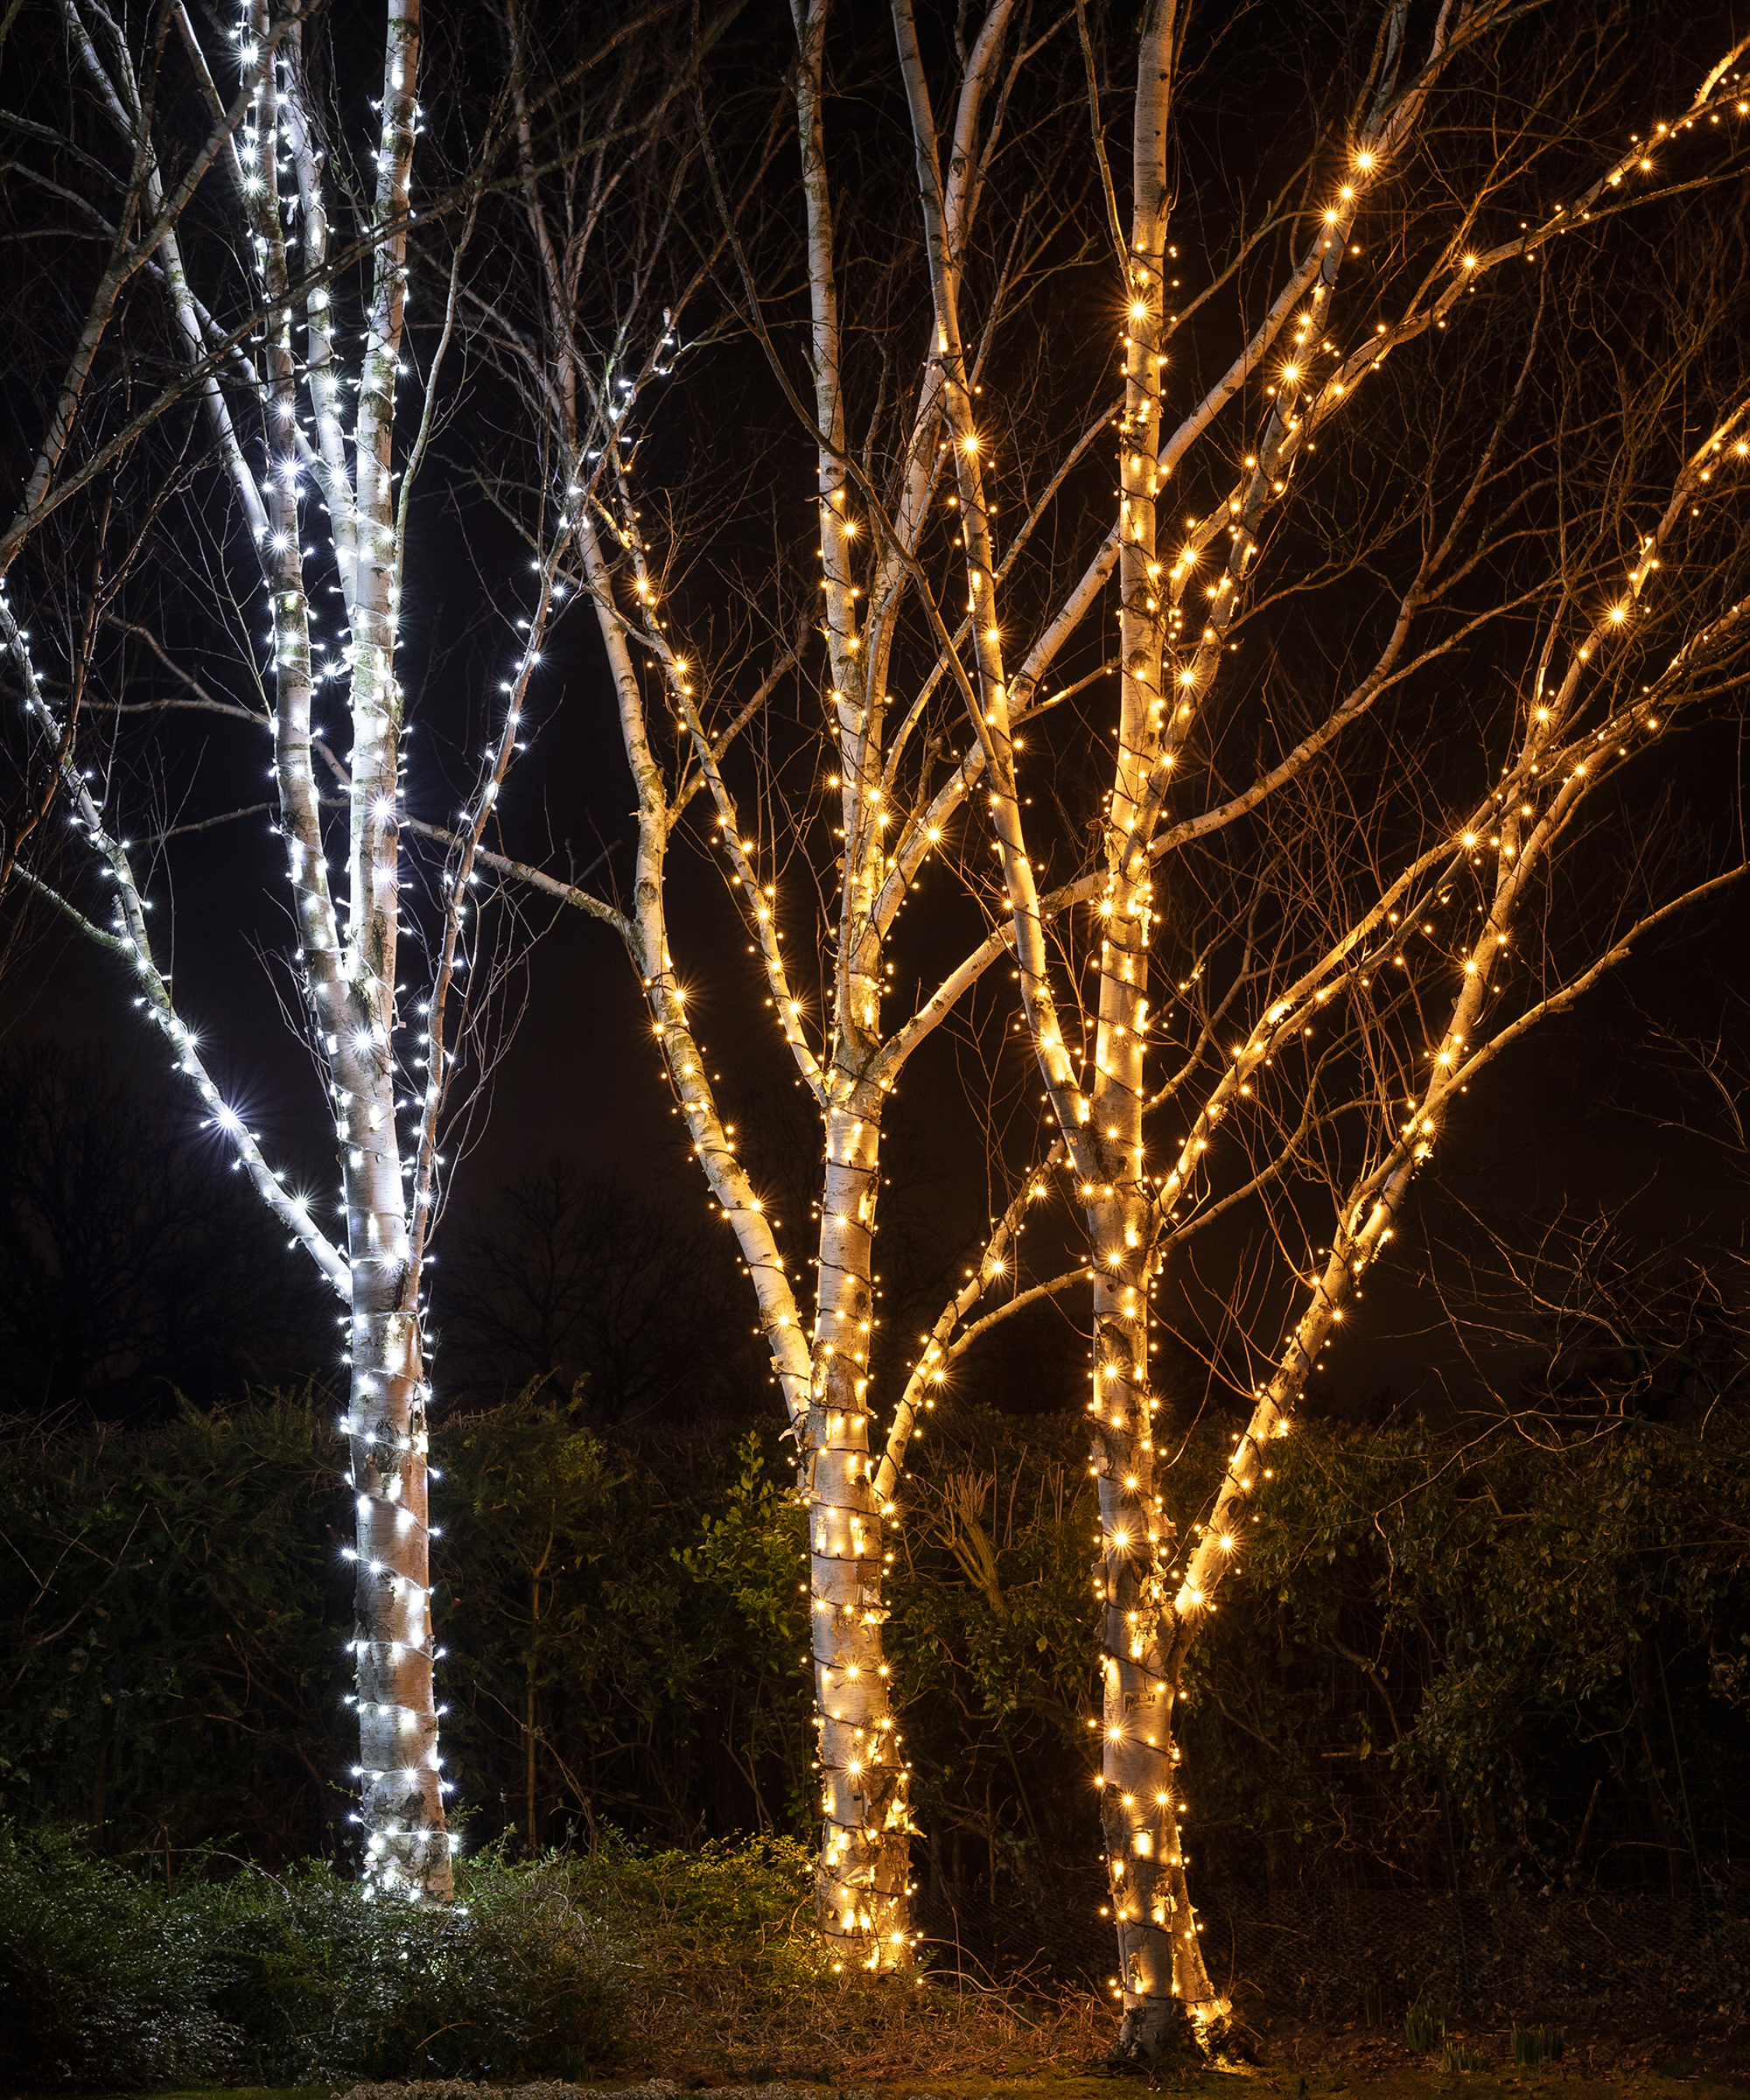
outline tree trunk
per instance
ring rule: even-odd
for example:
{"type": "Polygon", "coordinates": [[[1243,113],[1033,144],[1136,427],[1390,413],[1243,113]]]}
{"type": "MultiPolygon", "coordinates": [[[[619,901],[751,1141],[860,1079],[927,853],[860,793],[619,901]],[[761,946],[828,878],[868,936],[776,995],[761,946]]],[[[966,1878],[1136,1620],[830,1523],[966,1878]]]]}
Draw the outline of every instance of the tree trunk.
{"type": "Polygon", "coordinates": [[[525,1698],[525,1817],[527,1850],[531,1859],[538,1856],[539,1845],[536,1796],[537,1740],[536,1722],[536,1646],[540,1614],[539,1571],[530,1575],[530,1599],[531,1623],[529,1656],[526,1670],[525,1698]]]}
{"type": "Polygon", "coordinates": [[[1224,2024],[1228,2009],[1208,1984],[1186,1886],[1172,1718],[1181,1658],[1172,1647],[1167,1530],[1154,1484],[1156,1399],[1150,1382],[1149,1299],[1153,1285],[1154,1189],[1145,1169],[1144,1111],[1152,942],[1158,920],[1150,864],[1133,850],[1138,826],[1148,826],[1156,773],[1183,740],[1204,680],[1162,591],[1157,529],[1166,315],[1166,128],[1178,29],[1173,4],[1157,0],[1144,15],[1133,117],[1134,187],[1127,266],[1129,308],[1124,335],[1124,402],[1120,445],[1120,665],[1118,755],[1108,819],[1096,1026],[1081,1145],[1094,1284],[1093,1460],[1102,1517],[1101,1642],[1103,1682],[1102,1813],[1124,2008],[1114,2056],[1152,2063],[1186,2041],[1187,2013],[1200,2037],[1224,2024]],[[1172,683],[1169,659],[1183,651],[1185,668],[1172,683]]]}
{"type": "Polygon", "coordinates": [[[843,1961],[875,1972],[904,1965],[910,1960],[908,1778],[891,1707],[889,1670],[884,1657],[883,1531],[869,1437],[868,1363],[873,1324],[872,1223],[878,1182],[880,1089],[868,1084],[828,1110],[827,1165],[820,1238],[820,1289],[812,1387],[803,1436],[803,1483],[809,1510],[812,1627],[824,1833],[816,1876],[816,1919],[843,1961]]]}
{"type": "Polygon", "coordinates": [[[358,1539],[354,1632],[360,1746],[360,1816],[367,1832],[367,1883],[400,1897],[449,1900],[453,1885],[438,1759],[428,1536],[427,1441],[416,1320],[401,1312],[355,1309],[351,1428],[358,1539]]]}
{"type": "MultiPolygon", "coordinates": [[[[388,18],[375,209],[385,235],[376,248],[355,431],[354,559],[346,584],[353,632],[347,914],[337,954],[330,910],[312,908],[300,923],[305,963],[335,1096],[351,1265],[353,1374],[349,1419],[357,1512],[356,1647],[367,1885],[402,1898],[448,1900],[454,1887],[438,1760],[430,1569],[426,1403],[418,1268],[428,1167],[421,1159],[412,1236],[402,1169],[394,1051],[399,919],[398,810],[402,692],[395,676],[401,555],[391,466],[396,370],[403,330],[405,234],[420,30],[419,0],[396,0],[388,18]]],[[[278,695],[283,796],[294,884],[303,889],[323,857],[310,772],[310,638],[298,548],[298,480],[289,470],[275,478],[276,536],[270,543],[277,623],[284,635],[278,695]]],[[[296,405],[296,374],[289,305],[276,319],[269,366],[287,406],[296,405]]],[[[260,129],[262,194],[276,194],[275,106],[265,93],[260,129]]],[[[443,1072],[431,1072],[428,1101],[442,1096],[443,1072]]]]}
{"type": "Polygon", "coordinates": [[[1209,1984],[1187,1888],[1180,1817],[1185,1810],[1172,1723],[1182,1656],[1172,1646],[1168,1570],[1170,1535],[1153,1483],[1155,1400],[1149,1383],[1146,1266],[1134,1203],[1116,1197],[1090,1209],[1091,1242],[1108,1255],[1095,1284],[1095,1398],[1089,1403],[1101,1521],[1101,1558],[1094,1573],[1100,1602],[1102,1687],[1101,1808],[1112,1912],[1117,1939],[1123,2013],[1114,2057],[1153,2064],[1188,2040],[1187,2015],[1200,2037],[1221,2027],[1229,2010],[1209,1984]]]}

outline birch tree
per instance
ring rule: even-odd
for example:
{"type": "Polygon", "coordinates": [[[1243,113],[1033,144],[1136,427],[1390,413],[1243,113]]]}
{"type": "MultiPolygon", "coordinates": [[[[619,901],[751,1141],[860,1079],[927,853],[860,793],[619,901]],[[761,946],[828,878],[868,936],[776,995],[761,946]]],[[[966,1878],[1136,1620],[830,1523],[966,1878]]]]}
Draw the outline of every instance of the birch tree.
{"type": "Polygon", "coordinates": [[[463,907],[448,911],[432,1005],[430,1078],[408,1102],[399,1053],[401,696],[394,664],[406,492],[395,489],[396,384],[404,345],[407,241],[421,26],[418,5],[395,7],[384,18],[380,130],[370,144],[350,271],[331,268],[337,200],[318,105],[311,92],[301,23],[246,6],[221,56],[211,60],[190,16],[167,8],[150,24],[150,40],[67,0],[60,21],[81,94],[94,96],[150,210],[158,209],[164,147],[145,122],[171,37],[180,32],[185,82],[216,105],[221,74],[242,80],[215,145],[228,152],[234,243],[250,274],[199,296],[171,230],[158,242],[170,326],[188,360],[205,367],[211,347],[247,349],[248,388],[224,386],[216,369],[201,382],[209,438],[235,508],[234,537],[248,549],[272,648],[259,707],[216,701],[270,735],[306,1026],[328,1095],[341,1166],[341,1221],[332,1235],[318,1223],[312,1197],[289,1186],[214,1078],[199,1031],[178,1009],[120,802],[80,765],[74,721],[11,612],[0,617],[32,716],[73,816],[116,900],[106,926],[58,900],[136,979],[136,998],[258,1194],[346,1306],[351,1390],[346,1416],[357,1512],[356,1670],[361,1808],[369,1885],[396,1895],[447,1897],[452,1883],[433,1689],[421,1284],[444,1093],[442,1018],[463,907]],[[339,895],[316,769],[312,702],[331,682],[348,718],[343,893],[339,895]],[[336,578],[345,609],[340,636],[326,643],[313,604],[318,576],[336,578]],[[228,300],[262,318],[254,339],[228,344],[214,316],[228,300]],[[332,542],[305,549],[312,484],[331,522],[332,542]],[[364,342],[356,360],[343,348],[340,330],[355,304],[364,342]]]}
{"type": "Polygon", "coordinates": [[[1287,46],[1160,0],[1129,28],[1004,0],[949,19],[893,0],[886,56],[817,0],[797,0],[774,99],[745,122],[700,93],[697,148],[717,217],[675,333],[630,368],[577,336],[565,202],[524,158],[525,320],[499,335],[569,458],[588,458],[570,396],[614,402],[617,436],[578,528],[577,579],[596,610],[636,797],[638,868],[622,904],[520,863],[502,869],[592,913],[626,943],[690,1146],[748,1269],[808,1504],[823,1833],[817,1913],[849,1964],[899,1964],[908,1943],[906,1768],[881,1636],[885,1529],[933,1388],[992,1317],[1073,1292],[1089,1321],[1102,1685],[1088,1724],[1119,1952],[1120,2052],[1153,2055],[1186,2018],[1207,2040],[1228,2020],[1197,1946],[1172,1713],[1186,1656],[1236,1566],[1272,1447],[1407,1213],[1411,1184],[1473,1086],[1510,1082],[1512,1046],[1742,872],[1731,828],[1676,822],[1671,732],[1736,709],[1744,542],[1734,496],[1750,410],[1736,333],[1743,46],[1698,57],[1606,10],[1580,33],[1485,0],[1424,12],[1390,0],[1287,46]],[[886,1395],[872,1390],[884,1119],[907,1061],[950,1026],[1010,1074],[1010,1130],[989,1242],[886,1395]],[[787,1258],[700,1039],[683,942],[722,970],[715,923],[676,924],[670,859],[690,834],[721,865],[774,1040],[821,1115],[823,1139],[812,1292],[787,1258]],[[1157,1320],[1203,1349],[1243,1425],[1204,1521],[1174,1536],[1158,1489],[1179,1434],[1149,1374],[1157,1320]],[[774,416],[733,459],[774,522],[716,528],[662,436],[688,396],[752,402],[752,345],[774,416]],[[1068,1199],[1063,1261],[1017,1265],[1028,1210],[1054,1188],[1068,1199]]]}
{"type": "MultiPolygon", "coordinates": [[[[921,1026],[892,1040],[882,1026],[884,934],[906,886],[885,850],[885,816],[854,783],[878,778],[882,731],[866,706],[865,634],[853,606],[842,398],[830,195],[823,183],[822,22],[805,26],[795,93],[808,216],[814,397],[804,426],[820,422],[815,498],[829,575],[840,580],[826,631],[829,739],[842,757],[843,868],[828,919],[839,949],[822,1015],[804,1018],[805,976],[793,981],[763,860],[778,841],[747,836],[726,766],[737,740],[802,664],[806,642],[797,634],[709,726],[699,672],[671,631],[663,567],[682,550],[648,537],[637,480],[640,446],[679,354],[680,331],[713,276],[741,257],[736,209],[724,194],[706,136],[696,145],[724,220],[659,334],[639,340],[622,318],[593,332],[580,320],[577,290],[613,197],[607,170],[545,181],[527,141],[522,144],[522,243],[528,270],[522,306],[480,314],[480,340],[514,375],[541,431],[579,492],[574,579],[595,612],[636,796],[637,859],[624,906],[500,855],[493,869],[576,906],[613,928],[639,972],[654,1038],[715,1206],[737,1236],[796,1451],[810,1530],[809,1578],[822,1823],[816,1916],[841,1964],[876,1973],[907,1964],[911,1954],[907,1780],[883,1649],[884,1516],[892,1488],[878,1487],[869,1368],[877,1317],[873,1250],[886,1097],[921,1026]],[[787,1047],[824,1124],[815,1304],[807,1306],[718,1096],[668,940],[669,850],[697,806],[721,850],[787,1047]],[[606,416],[611,442],[590,443],[606,416]]],[[[519,107],[549,74],[513,4],[503,11],[519,107]]],[[[933,482],[928,458],[914,447],[904,475],[909,531],[916,532],[933,482]]],[[[892,557],[887,584],[898,595],[906,565],[892,557]]],[[[768,135],[755,167],[775,153],[768,135]]]]}
{"type": "Polygon", "coordinates": [[[505,120],[500,54],[452,20],[440,74],[453,134],[415,207],[424,23],[416,0],[319,35],[304,12],[248,0],[227,33],[172,0],[131,18],[66,0],[28,21],[71,107],[95,114],[89,133],[17,119],[46,228],[66,208],[108,247],[0,554],[10,570],[0,634],[25,717],[4,871],[116,960],[217,1139],[340,1302],[350,1390],[344,1418],[354,1499],[359,1812],[368,1890],[400,1900],[447,1900],[452,1882],[435,1696],[425,1270],[444,1186],[445,1134],[483,1070],[495,948],[479,929],[477,856],[522,740],[519,727],[571,529],[563,486],[532,572],[487,568],[482,606],[504,672],[437,726],[464,737],[410,786],[406,701],[396,663],[416,480],[453,401],[453,326],[476,213],[508,139],[563,159],[581,126],[606,121],[635,165],[650,113],[596,104],[590,74],[640,18],[570,36],[544,107],[505,120]],[[185,1012],[172,990],[172,939],[249,917],[232,886],[186,885],[170,928],[155,926],[186,835],[266,816],[282,849],[293,1015],[320,1082],[311,1136],[340,1166],[333,1222],[248,1127],[248,1084],[222,1088],[212,1052],[238,1053],[234,1018],[185,1012]],[[182,745],[124,739],[180,711],[236,727],[249,754],[270,760],[271,803],[239,808],[182,745]],[[409,281],[425,262],[439,295],[434,325],[412,332],[409,281]],[[58,810],[69,814],[76,855],[50,856],[58,810]],[[444,822],[413,817],[408,795],[452,802],[444,822]],[[133,698],[144,664],[164,697],[133,698]],[[368,102],[373,114],[355,136],[348,111],[368,102]],[[467,781],[458,814],[445,774],[467,781]],[[247,640],[263,622],[264,662],[247,640]]]}
{"type": "MultiPolygon", "coordinates": [[[[1116,748],[1101,827],[1078,1054],[1071,1055],[1040,933],[1047,913],[1004,749],[1000,662],[984,669],[995,801],[1014,829],[1004,867],[1032,1043],[1075,1172],[1094,1289],[1093,1447],[1102,1505],[1102,1821],[1119,1947],[1124,2045],[1147,2054],[1183,2004],[1205,2034],[1227,2017],[1201,1961],[1188,1888],[1172,1713],[1186,1656],[1238,1560],[1273,1446],[1404,1216],[1413,1175],[1503,1052],[1743,871],[1736,844],[1686,859],[1645,843],[1666,822],[1671,724],[1718,705],[1740,681],[1741,520],[1703,513],[1717,474],[1746,451],[1746,377],[1730,345],[1724,284],[1677,214],[1659,232],[1684,276],[1659,285],[1667,321],[1624,359],[1607,318],[1625,280],[1609,244],[1629,198],[1719,175],[1682,159],[1690,134],[1741,116],[1737,45],[1621,141],[1549,74],[1513,136],[1451,185],[1464,208],[1410,220],[1430,112],[1501,106],[1515,44],[1504,10],[1479,6],[1424,24],[1390,10],[1342,130],[1317,158],[1263,317],[1216,384],[1173,401],[1167,346],[1180,324],[1165,172],[1180,31],[1167,9],[1144,27],[1135,92],[1114,572],[1120,607],[1116,748]],[[1258,1199],[1281,1280],[1257,1307],[1282,1333],[1253,1332],[1250,1407],[1212,1508],[1182,1540],[1159,1517],[1160,1403],[1148,1376],[1150,1298],[1166,1282],[1183,1305],[1194,1234],[1245,1196],[1258,1199]],[[1418,482],[1414,531],[1374,538],[1370,634],[1324,677],[1307,678],[1270,599],[1333,588],[1297,530],[1297,508],[1331,517],[1376,446],[1348,432],[1392,415],[1387,360],[1424,359],[1421,392],[1452,379],[1438,339],[1450,326],[1484,339],[1472,366],[1496,363],[1494,396],[1455,381],[1468,426],[1449,435],[1421,410],[1396,438],[1397,476],[1418,482]],[[1442,659],[1493,667],[1504,695],[1466,710],[1463,766],[1442,753],[1442,659]],[[1199,951],[1186,936],[1214,886],[1205,856],[1222,837],[1261,867],[1228,888],[1229,914],[1199,951]],[[1571,127],[1563,201],[1539,209],[1521,168],[1559,111],[1571,127]],[[1396,220],[1396,261],[1338,318],[1376,214],[1396,220]],[[1290,722],[1253,730],[1250,764],[1227,757],[1248,708],[1300,689],[1290,722]],[[1265,631],[1272,659],[1262,677],[1234,662],[1249,615],[1265,631]],[[1183,536],[1165,528],[1168,479],[1191,497],[1183,536]],[[1178,969],[1151,983],[1151,950],[1166,943],[1178,969]],[[1362,722],[1380,732],[1370,766],[1354,752],[1362,722]],[[1589,909],[1587,886],[1614,878],[1609,909],[1589,909]],[[1493,304],[1494,345],[1469,301],[1493,304]]],[[[963,508],[983,504],[971,416],[956,435],[963,508]]]]}

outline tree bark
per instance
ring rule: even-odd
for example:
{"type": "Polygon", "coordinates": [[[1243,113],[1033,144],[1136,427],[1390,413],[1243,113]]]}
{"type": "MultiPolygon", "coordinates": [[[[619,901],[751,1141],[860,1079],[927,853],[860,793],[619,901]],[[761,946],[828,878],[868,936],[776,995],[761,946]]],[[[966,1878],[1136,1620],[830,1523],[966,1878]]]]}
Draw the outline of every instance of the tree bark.
{"type": "Polygon", "coordinates": [[[824,1832],[816,1885],[816,1914],[823,1929],[848,1959],[870,1970],[904,1966],[910,1959],[907,1773],[893,1716],[882,1631],[885,1621],[882,1506],[872,1490],[868,1363],[873,1319],[872,1249],[883,1091],[878,1082],[854,1088],[827,1110],[827,1158],[819,1250],[820,1292],[809,1401],[803,1432],[803,1487],[809,1509],[813,1647],[824,1832]]]}

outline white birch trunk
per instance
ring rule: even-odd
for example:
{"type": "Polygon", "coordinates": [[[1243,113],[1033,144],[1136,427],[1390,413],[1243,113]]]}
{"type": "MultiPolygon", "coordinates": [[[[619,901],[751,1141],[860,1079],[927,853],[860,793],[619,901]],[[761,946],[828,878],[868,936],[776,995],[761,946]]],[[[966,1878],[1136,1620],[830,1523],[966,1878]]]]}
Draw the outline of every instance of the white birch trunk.
{"type": "Polygon", "coordinates": [[[1168,668],[1180,637],[1161,582],[1156,514],[1163,494],[1161,399],[1167,304],[1166,153],[1179,24],[1174,0],[1152,0],[1143,14],[1134,105],[1131,220],[1127,264],[1124,410],[1119,432],[1119,755],[1109,810],[1094,1064],[1083,1146],[1085,1219],[1095,1264],[1092,1440],[1103,1547],[1096,1575],[1103,1693],[1101,1809],[1124,2012],[1116,2048],[1151,2060],[1168,2047],[1186,2007],[1204,2027],[1222,2016],[1200,1954],[1184,1868],[1173,1714],[1179,1671],[1163,1641],[1164,1565],[1169,1548],[1154,1478],[1157,1410],[1148,1355],[1152,1186],[1147,1173],[1143,1110],[1149,1089],[1145,1060],[1155,905],[1150,867],[1131,850],[1158,755],[1181,743],[1194,707],[1194,670],[1175,683],[1168,668]]]}
{"type": "Polygon", "coordinates": [[[816,1896],[816,1915],[828,1937],[865,1970],[906,1966],[911,1958],[908,1786],[893,1712],[882,1631],[886,1620],[883,1508],[874,1489],[868,1364],[874,1316],[873,1247],[884,1085],[876,1081],[830,1102],[819,1251],[819,1296],[809,1404],[802,1429],[803,1484],[809,1512],[812,1634],[824,1830],[816,1896]]]}
{"type": "MultiPolygon", "coordinates": [[[[307,247],[322,255],[327,226],[306,114],[287,124],[271,73],[257,108],[255,221],[271,304],[267,327],[268,408],[277,438],[268,482],[268,528],[262,550],[276,624],[276,746],[282,809],[312,1017],[331,1082],[345,1203],[351,1286],[349,1438],[356,1516],[354,1625],[360,1794],[368,1885],[397,1896],[447,1900],[453,1884],[438,1747],[424,1370],[418,1271],[396,1118],[396,979],[400,927],[398,827],[401,696],[395,673],[401,551],[392,472],[396,380],[403,327],[406,238],[420,27],[419,0],[395,0],[387,15],[372,276],[349,488],[322,354],[330,347],[326,293],[314,294],[315,407],[331,494],[340,496],[336,539],[351,626],[348,901],[343,927],[329,895],[311,745],[311,634],[303,552],[296,414],[300,400],[285,248],[280,228],[278,156],[289,145],[298,171],[307,247]]],[[[256,0],[255,32],[265,33],[266,7],[256,0]]]]}
{"type": "MultiPolygon", "coordinates": [[[[658,617],[660,593],[617,457],[612,421],[596,441],[607,463],[592,471],[576,388],[584,360],[571,340],[564,297],[564,270],[525,152],[525,186],[542,272],[569,454],[578,485],[612,494],[618,565],[582,504],[578,543],[612,670],[625,748],[638,795],[638,858],[631,908],[622,915],[573,893],[571,900],[616,924],[638,969],[659,1046],[699,1163],[746,1264],[798,1455],[799,1494],[807,1507],[822,1832],[816,1882],[816,1919],[842,1966],[875,1974],[910,1964],[908,1782],[884,1657],[884,1498],[874,1491],[869,1383],[881,1111],[889,1086],[881,1029],[884,847],[878,784],[881,772],[880,649],[862,628],[847,516],[838,320],[821,104],[823,4],[796,14],[801,55],[795,88],[808,242],[815,410],[822,435],[816,494],[827,590],[830,714],[839,743],[845,849],[837,907],[839,965],[820,1054],[809,1049],[782,953],[776,909],[693,697],[690,667],[658,617]],[[816,1311],[811,1336],[762,1200],[752,1186],[718,1105],[669,946],[666,914],[666,858],[685,799],[673,800],[647,723],[633,648],[646,649],[660,668],[668,701],[692,738],[692,762],[717,810],[725,858],[789,1053],[826,1124],[816,1311]]],[[[610,397],[604,370],[596,401],[610,397]]]]}

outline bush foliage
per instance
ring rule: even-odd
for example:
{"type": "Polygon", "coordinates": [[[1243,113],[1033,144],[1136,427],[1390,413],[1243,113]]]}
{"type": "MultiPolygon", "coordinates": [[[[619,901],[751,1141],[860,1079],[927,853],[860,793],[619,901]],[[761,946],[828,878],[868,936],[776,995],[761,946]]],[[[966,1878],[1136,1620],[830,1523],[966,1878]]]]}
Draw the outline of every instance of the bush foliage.
{"type": "Polygon", "coordinates": [[[695,2084],[789,2077],[841,2085],[847,2062],[863,2077],[1020,2073],[1089,2054],[1105,2015],[1091,1992],[1042,1998],[934,1986],[925,1975],[899,1991],[839,1975],[808,1920],[813,1863],[807,1847],[780,1837],[708,1844],[697,1852],[652,1851],[608,1838],[592,1850],[515,1864],[496,1849],[462,1862],[454,1908],[415,1910],[374,1903],[324,1865],[276,1876],[209,1859],[173,1883],[94,1858],[80,1837],[0,1828],[0,2089],[124,2090],[166,2082],[289,2085],[363,2081],[555,2078],[650,2072],[695,2084]]]}
{"type": "MultiPolygon", "coordinates": [[[[1193,1654],[1181,1712],[1199,1883],[1279,1890],[1606,1882],[1668,1893],[1712,1886],[1749,1846],[1750,1437],[1732,1408],[1705,1414],[1455,1432],[1404,1419],[1364,1429],[1310,1420],[1279,1448],[1232,1598],[1193,1654]]],[[[438,1426],[441,1690],[468,1852],[504,1841],[510,1858],[605,1845],[616,1826],[662,1852],[752,1830],[808,1842],[814,1813],[803,1525],[778,1438],[765,1428],[606,1437],[564,1409],[528,1400],[438,1426]]],[[[0,1803],[24,1824],[83,1827],[88,1849],[180,1881],[190,1853],[233,1854],[270,1872],[311,1855],[350,1860],[346,1584],[332,1424],[313,1404],[282,1396],[138,1431],[0,1432],[0,1623],[9,1695],[0,1704],[0,1803]]],[[[1007,1914],[1017,1946],[1036,1953],[1071,1914],[1098,1941],[1098,1842],[1088,1782],[1095,1657],[1087,1586],[1094,1514],[1076,1420],[1014,1421],[945,1404],[933,1418],[934,1454],[901,1491],[888,1627],[920,1833],[916,1862],[926,1922],[992,1957],[1007,1914]]],[[[1184,1531],[1200,1510],[1228,1432],[1210,1419],[1164,1473],[1168,1517],[1184,1531]]]]}
{"type": "Polygon", "coordinates": [[[616,2064],[663,1992],[732,1983],[744,2012],[824,1977],[826,1960],[807,1920],[811,1866],[804,1848],[785,1838],[712,1845],[697,1853],[648,1852],[610,1840],[588,1855],[554,1855],[520,1866],[491,1851],[464,1863],[453,1909],[411,1909],[374,1902],[323,1864],[275,1876],[258,1870],[190,1872],[172,1884],[96,1859],[78,1836],[0,1827],[0,2083],[10,2089],[234,2080],[282,2086],[346,2077],[580,2073],[616,2064]]]}

